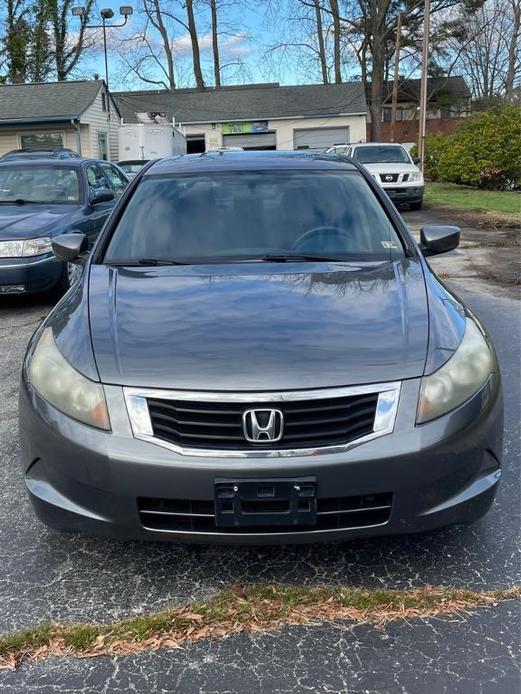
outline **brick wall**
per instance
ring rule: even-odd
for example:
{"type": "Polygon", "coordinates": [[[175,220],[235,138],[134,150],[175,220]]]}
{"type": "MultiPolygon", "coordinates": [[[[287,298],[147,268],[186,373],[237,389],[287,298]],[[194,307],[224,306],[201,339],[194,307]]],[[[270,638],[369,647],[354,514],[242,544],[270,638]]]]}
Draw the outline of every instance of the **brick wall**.
{"type": "MultiPolygon", "coordinates": [[[[437,118],[427,119],[427,134],[440,134],[447,135],[453,133],[465,120],[465,118],[451,118],[443,119],[437,118]]],[[[418,120],[410,121],[397,121],[395,125],[394,134],[394,140],[398,142],[416,142],[418,138],[418,120]]],[[[390,141],[390,127],[392,125],[388,122],[382,122],[381,126],[382,130],[381,141],[390,141]]],[[[370,141],[370,124],[367,125],[367,141],[370,141]]]]}

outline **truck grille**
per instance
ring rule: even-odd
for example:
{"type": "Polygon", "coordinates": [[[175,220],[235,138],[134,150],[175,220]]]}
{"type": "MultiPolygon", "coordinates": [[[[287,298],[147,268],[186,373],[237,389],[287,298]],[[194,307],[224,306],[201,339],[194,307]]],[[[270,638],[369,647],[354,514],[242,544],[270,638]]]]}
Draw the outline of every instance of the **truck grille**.
{"type": "Polygon", "coordinates": [[[277,526],[219,527],[215,526],[215,514],[214,501],[153,498],[138,498],[137,502],[141,523],[146,529],[165,532],[191,532],[249,534],[255,533],[296,532],[302,533],[320,530],[351,529],[385,524],[389,521],[392,503],[392,493],[379,493],[381,494],[358,496],[317,499],[317,524],[310,526],[277,526]]]}
{"type": "Polygon", "coordinates": [[[182,447],[225,450],[294,449],[346,444],[373,432],[378,393],[367,393],[359,395],[322,399],[280,402],[254,402],[250,403],[236,402],[209,402],[147,398],[148,409],[154,437],[182,447]],[[281,411],[284,421],[282,437],[277,441],[260,441],[250,442],[246,439],[243,429],[243,413],[248,410],[266,411],[269,407],[281,411]]]}
{"type": "Polygon", "coordinates": [[[382,182],[387,183],[394,183],[398,182],[399,178],[400,175],[398,173],[394,174],[389,173],[387,174],[380,174],[380,178],[382,182]]]}

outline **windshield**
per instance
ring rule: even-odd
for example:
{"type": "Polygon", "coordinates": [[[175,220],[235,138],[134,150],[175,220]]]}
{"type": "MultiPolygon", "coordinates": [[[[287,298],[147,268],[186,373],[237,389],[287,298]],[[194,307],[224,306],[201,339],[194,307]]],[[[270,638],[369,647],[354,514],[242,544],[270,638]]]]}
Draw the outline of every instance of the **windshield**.
{"type": "Polygon", "coordinates": [[[104,260],[109,263],[121,263],[148,259],[198,262],[226,260],[265,260],[302,255],[361,260],[386,259],[404,254],[398,235],[366,181],[360,174],[323,171],[305,172],[240,172],[207,175],[150,176],[143,179],[127,206],[109,243],[104,260]]]}
{"type": "Polygon", "coordinates": [[[147,162],[143,161],[137,162],[122,162],[117,165],[126,173],[138,173],[143,167],[147,162]]]}
{"type": "Polygon", "coordinates": [[[50,203],[60,203],[73,204],[79,202],[79,179],[77,170],[66,166],[54,166],[35,163],[30,166],[18,166],[3,164],[0,168],[0,203],[5,202],[50,203]]]}
{"type": "Polygon", "coordinates": [[[398,145],[386,145],[382,146],[364,146],[356,147],[354,151],[353,158],[363,164],[378,163],[395,163],[412,164],[409,156],[404,148],[398,145]]]}

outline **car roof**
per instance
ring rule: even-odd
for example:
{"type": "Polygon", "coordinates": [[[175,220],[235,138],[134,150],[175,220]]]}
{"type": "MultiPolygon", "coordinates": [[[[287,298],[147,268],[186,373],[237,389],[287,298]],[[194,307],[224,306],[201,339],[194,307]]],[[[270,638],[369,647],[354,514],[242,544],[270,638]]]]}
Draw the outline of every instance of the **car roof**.
{"type": "Polygon", "coordinates": [[[395,146],[404,147],[403,143],[395,142],[360,142],[351,144],[352,147],[356,147],[361,146],[368,147],[395,146]]]}
{"type": "Polygon", "coordinates": [[[61,159],[57,158],[43,158],[34,159],[26,158],[0,159],[0,167],[4,165],[22,167],[32,167],[44,165],[48,165],[51,167],[61,168],[66,167],[80,168],[86,163],[112,163],[93,159],[71,158],[65,158],[61,159]]]}
{"type": "Polygon", "coordinates": [[[205,171],[277,170],[284,169],[339,170],[358,170],[356,166],[344,157],[339,157],[333,154],[310,151],[280,151],[212,151],[200,154],[181,155],[158,160],[151,165],[145,172],[145,176],[173,173],[197,173],[205,171]]]}

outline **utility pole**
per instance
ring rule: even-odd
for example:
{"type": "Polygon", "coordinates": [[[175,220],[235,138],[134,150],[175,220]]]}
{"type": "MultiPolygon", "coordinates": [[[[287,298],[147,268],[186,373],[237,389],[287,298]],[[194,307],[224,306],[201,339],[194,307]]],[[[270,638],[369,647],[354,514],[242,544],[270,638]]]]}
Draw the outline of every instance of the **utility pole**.
{"type": "Polygon", "coordinates": [[[394,142],[394,137],[396,117],[398,94],[399,69],[400,59],[401,31],[402,13],[399,13],[397,20],[396,40],[395,49],[394,76],[392,95],[391,121],[390,132],[390,138],[391,142],[394,142]]]}
{"type": "Polygon", "coordinates": [[[418,147],[418,154],[420,161],[420,167],[423,173],[424,168],[425,148],[426,124],[427,100],[428,91],[427,74],[429,51],[428,53],[429,43],[430,5],[430,0],[424,0],[424,31],[423,38],[422,61],[421,78],[419,124],[418,147]]]}

